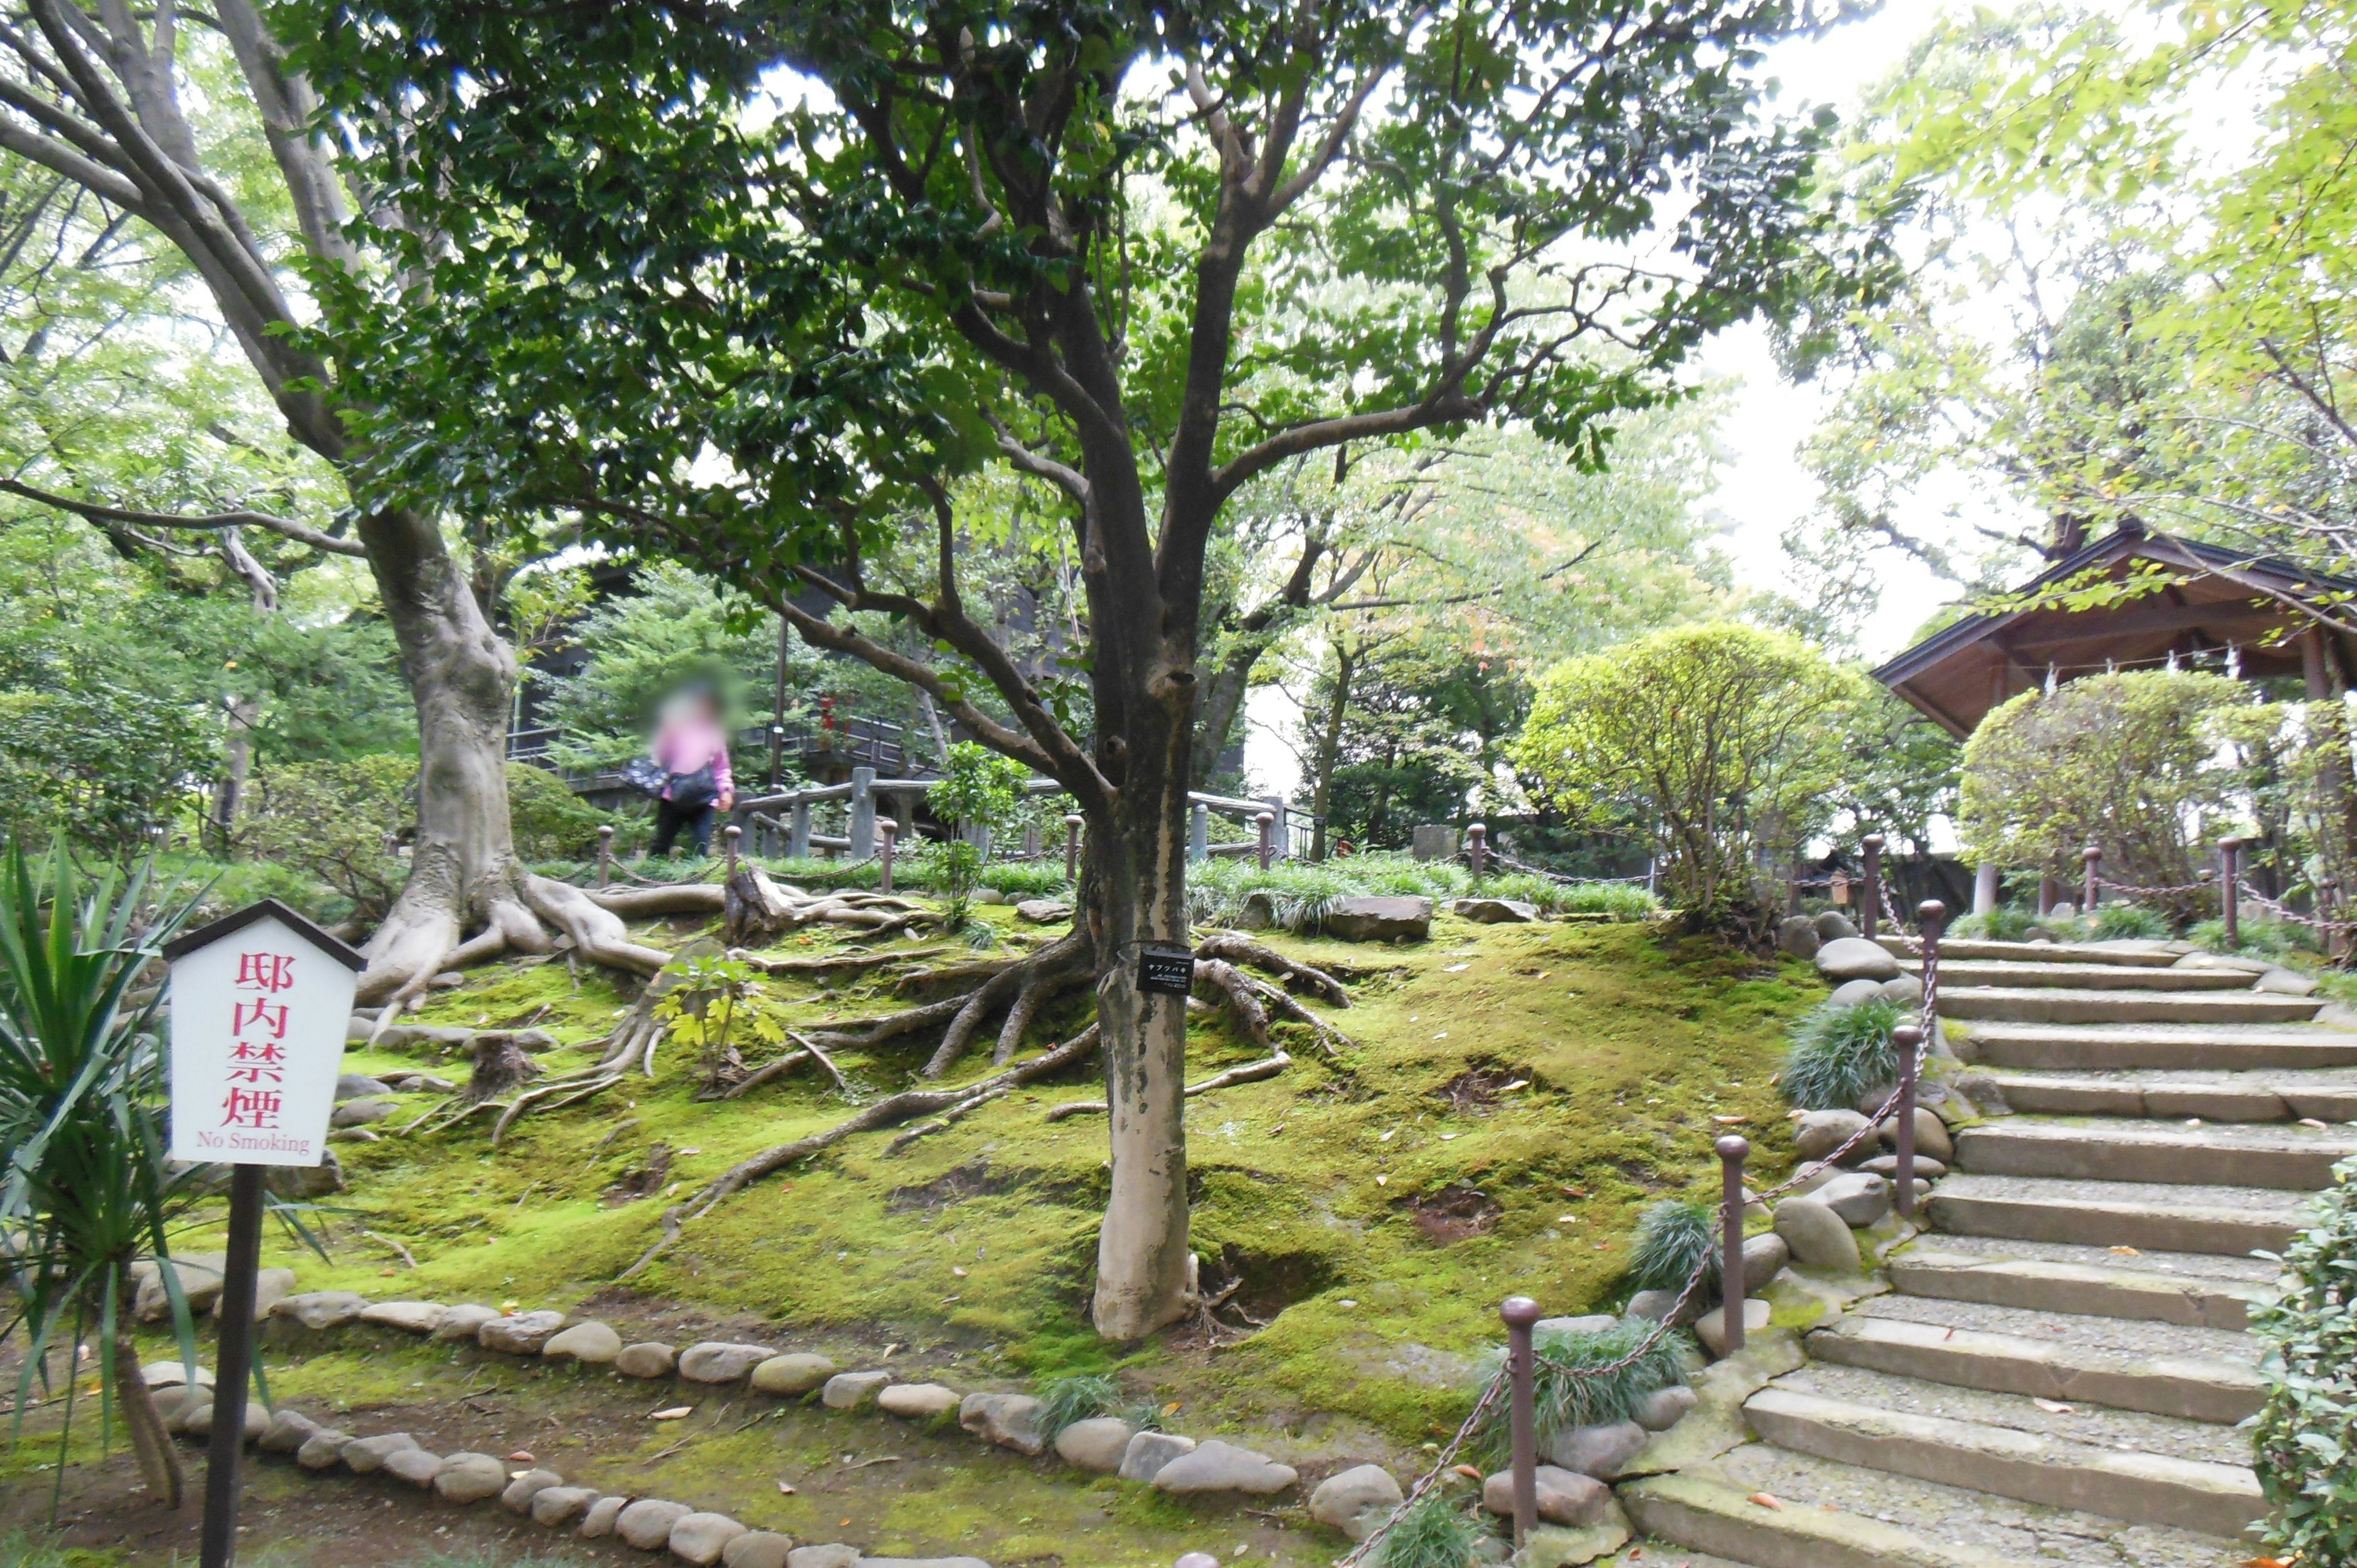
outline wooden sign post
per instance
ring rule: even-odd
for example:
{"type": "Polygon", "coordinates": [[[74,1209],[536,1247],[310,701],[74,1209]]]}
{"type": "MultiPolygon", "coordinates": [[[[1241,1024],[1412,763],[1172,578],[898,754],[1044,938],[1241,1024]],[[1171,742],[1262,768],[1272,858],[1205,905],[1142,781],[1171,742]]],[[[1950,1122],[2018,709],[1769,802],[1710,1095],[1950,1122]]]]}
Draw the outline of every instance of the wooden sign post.
{"type": "Polygon", "coordinates": [[[170,967],[171,1155],[178,1160],[232,1166],[200,1556],[201,1568],[230,1568],[233,1561],[248,1384],[252,1375],[255,1300],[265,1166],[316,1166],[322,1163],[361,956],[276,899],[266,900],[178,938],[163,950],[170,967]]]}

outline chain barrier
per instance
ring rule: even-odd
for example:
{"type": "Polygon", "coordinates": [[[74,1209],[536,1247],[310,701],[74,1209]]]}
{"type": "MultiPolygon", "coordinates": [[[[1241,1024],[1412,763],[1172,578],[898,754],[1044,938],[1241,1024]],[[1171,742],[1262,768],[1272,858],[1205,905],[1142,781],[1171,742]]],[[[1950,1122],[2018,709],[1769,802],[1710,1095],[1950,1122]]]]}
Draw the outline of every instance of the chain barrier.
{"type": "MultiPolygon", "coordinates": [[[[1485,845],[1484,860],[1496,862],[1511,870],[1542,877],[1564,886],[1578,886],[1591,884],[1645,884],[1652,879],[1648,874],[1615,877],[1597,876],[1570,876],[1523,862],[1509,854],[1495,843],[1485,845]]],[[[1469,846],[1460,847],[1453,858],[1469,866],[1471,858],[1469,846]]]]}
{"type": "Polygon", "coordinates": [[[2242,890],[2242,899],[2257,905],[2278,918],[2300,924],[2319,931],[2330,933],[2357,930],[2357,920],[2314,916],[2299,912],[2251,888],[2246,887],[2242,890]]]}
{"type": "MultiPolygon", "coordinates": [[[[1472,1410],[1427,1471],[1419,1477],[1387,1520],[1350,1552],[1335,1562],[1334,1568],[1360,1568],[1405,1514],[1449,1471],[1464,1444],[1475,1434],[1509,1386],[1510,1368],[1503,1364],[1484,1387],[1472,1410]]],[[[1720,1262],[1717,1247],[1705,1250],[1674,1301],[1632,1348],[1611,1362],[1589,1368],[1556,1369],[1560,1376],[1585,1381],[1618,1373],[1645,1357],[1670,1333],[1720,1262]]],[[[1747,1205],[1782,1196],[1818,1173],[1836,1166],[1870,1137],[1879,1138],[1881,1125],[1896,1112],[1902,1090],[1896,1084],[1866,1122],[1828,1154],[1800,1167],[1781,1182],[1761,1191],[1744,1188],[1747,1205]]],[[[1937,948],[1907,932],[1891,904],[1887,885],[1881,888],[1883,907],[1896,936],[1923,956],[1923,1020],[1916,1050],[1916,1076],[1920,1079],[1931,1051],[1936,1006],[1937,948]]]]}
{"type": "Polygon", "coordinates": [[[2121,883],[2098,875],[2097,882],[2099,888],[2119,893],[2132,898],[2170,897],[2190,893],[2214,891],[2218,885],[2213,881],[2200,881],[2192,884],[2160,886],[2143,886],[2121,883]]]}

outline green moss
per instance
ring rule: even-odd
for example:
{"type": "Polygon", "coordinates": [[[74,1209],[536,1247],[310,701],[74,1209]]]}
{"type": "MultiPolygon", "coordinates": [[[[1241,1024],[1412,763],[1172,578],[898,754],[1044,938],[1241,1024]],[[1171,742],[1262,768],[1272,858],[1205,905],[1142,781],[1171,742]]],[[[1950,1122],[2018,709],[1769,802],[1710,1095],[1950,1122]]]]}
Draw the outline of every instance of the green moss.
{"type": "MultiPolygon", "coordinates": [[[[1770,966],[1632,924],[1480,927],[1443,917],[1429,945],[1394,950],[1277,937],[1286,950],[1357,971],[1354,1006],[1331,1015],[1356,1044],[1330,1058],[1297,1026],[1284,1026],[1296,1064],[1282,1076],[1189,1101],[1194,1245],[1215,1285],[1242,1276],[1234,1305],[1266,1326],[1215,1357],[1151,1346],[1122,1362],[1089,1331],[1087,1305],[1107,1175],[1103,1118],[1045,1122],[1049,1105],[1101,1093],[1093,1065],[1011,1095],[894,1155],[879,1133],[755,1184],[688,1228],[678,1246],[629,1283],[650,1297],[774,1322],[779,1339],[853,1355],[886,1343],[957,1348],[970,1369],[1011,1381],[1116,1370],[1135,1394],[1181,1407],[1170,1423],[1188,1432],[1324,1413],[1357,1418],[1407,1444],[1454,1429],[1474,1359],[1499,1338],[1497,1302],[1527,1292],[1556,1314],[1595,1310],[1617,1298],[1637,1215],[1659,1198],[1712,1200],[1718,1177],[1711,1141],[1731,1126],[1760,1136],[1781,1122],[1772,1075],[1785,1023],[1824,994],[1805,965],[1770,966]]],[[[635,1079],[579,1107],[522,1121],[495,1152],[483,1119],[436,1136],[338,1144],[352,1183],[327,1220],[334,1259],[326,1264],[274,1237],[268,1262],[296,1266],[305,1289],[350,1288],[371,1296],[571,1306],[608,1288],[658,1238],[663,1195],[621,1203],[606,1195],[665,1144],[673,1201],[751,1152],[835,1123],[848,1108],[824,1079],[796,1073],[734,1101],[696,1102],[681,1052],[661,1052],[655,1079],[635,1079]],[[409,1248],[414,1272],[363,1229],[409,1248]]],[[[490,968],[432,1001],[424,1022],[515,1024],[531,1017],[565,1044],[543,1060],[553,1071],[584,1064],[627,997],[603,976],[551,963],[490,968]]],[[[763,1003],[793,1026],[887,1011],[898,1003],[884,982],[822,988],[776,982],[763,1003]]],[[[900,1089],[926,1053],[908,1047],[839,1058],[864,1095],[900,1089]]],[[[1190,1077],[1258,1055],[1211,1015],[1192,1029],[1190,1077]]],[[[353,1366],[347,1388],[391,1400],[416,1370],[353,1366]]],[[[354,1050],[355,1070],[436,1065],[430,1056],[354,1050]]],[[[801,955],[845,941],[815,933],[780,950],[801,955]]],[[[1789,1154],[1763,1155],[1757,1179],[1774,1180],[1789,1154]]],[[[986,1047],[952,1076],[987,1073],[986,1047]]],[[[628,1323],[627,1294],[597,1309],[628,1323]]],[[[201,1227],[183,1246],[219,1245],[201,1227]]]]}

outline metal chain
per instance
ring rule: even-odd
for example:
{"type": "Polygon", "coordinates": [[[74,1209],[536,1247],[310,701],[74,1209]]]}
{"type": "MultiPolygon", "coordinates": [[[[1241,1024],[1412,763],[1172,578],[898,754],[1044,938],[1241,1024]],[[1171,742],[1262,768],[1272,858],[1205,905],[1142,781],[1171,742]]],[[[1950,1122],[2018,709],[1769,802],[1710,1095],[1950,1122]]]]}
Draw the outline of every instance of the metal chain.
{"type": "MultiPolygon", "coordinates": [[[[1512,870],[1543,877],[1565,886],[1578,886],[1587,884],[1642,884],[1652,879],[1646,875],[1614,877],[1591,876],[1582,877],[1570,876],[1523,862],[1509,854],[1493,843],[1485,847],[1485,859],[1494,860],[1512,870]]],[[[1462,846],[1454,858],[1469,865],[1471,853],[1469,846],[1462,846]]]]}

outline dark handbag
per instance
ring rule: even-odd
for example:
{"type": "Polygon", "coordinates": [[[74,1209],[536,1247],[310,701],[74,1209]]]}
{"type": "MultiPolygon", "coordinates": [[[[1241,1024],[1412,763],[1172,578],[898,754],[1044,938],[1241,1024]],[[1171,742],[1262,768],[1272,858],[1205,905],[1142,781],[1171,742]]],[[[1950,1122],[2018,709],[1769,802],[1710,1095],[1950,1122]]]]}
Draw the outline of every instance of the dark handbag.
{"type": "Polygon", "coordinates": [[[658,763],[649,757],[639,757],[630,761],[621,769],[622,781],[634,790],[651,797],[659,797],[671,779],[671,775],[658,763]]]}
{"type": "Polygon", "coordinates": [[[708,764],[692,773],[674,773],[668,776],[671,803],[678,808],[694,811],[711,804],[717,799],[718,789],[713,767],[708,764]]]}

